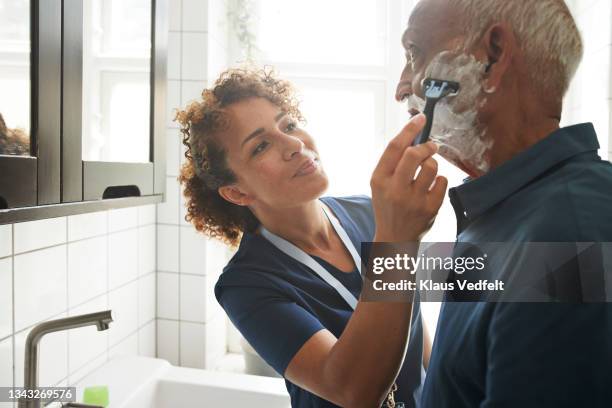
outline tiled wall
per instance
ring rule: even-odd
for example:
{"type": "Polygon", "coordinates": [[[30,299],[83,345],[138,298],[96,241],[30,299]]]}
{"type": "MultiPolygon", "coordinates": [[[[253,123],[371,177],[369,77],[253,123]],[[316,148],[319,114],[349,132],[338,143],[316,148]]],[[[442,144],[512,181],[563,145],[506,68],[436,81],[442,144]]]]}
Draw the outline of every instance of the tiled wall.
{"type": "MultiPolygon", "coordinates": [[[[45,320],[111,309],[114,321],[107,331],[98,332],[93,326],[49,334],[42,338],[40,348],[40,385],[72,384],[112,356],[123,354],[155,356],[155,258],[156,246],[155,205],[121,209],[0,226],[0,386],[23,386],[24,347],[27,335],[34,325],[45,320]]],[[[0,407],[12,406],[7,403],[0,403],[0,407]]]]}
{"type": "Polygon", "coordinates": [[[567,96],[565,106],[563,121],[567,123],[593,122],[599,137],[601,147],[600,156],[608,159],[612,158],[612,33],[612,0],[566,0],[581,32],[584,44],[584,56],[567,96]]]}
{"type": "Polygon", "coordinates": [[[199,368],[213,368],[217,359],[226,353],[226,319],[213,294],[214,284],[226,261],[226,250],[223,245],[207,239],[184,220],[184,205],[177,178],[180,164],[184,157],[177,124],[173,122],[175,109],[186,105],[189,101],[199,97],[203,88],[223,69],[227,59],[226,10],[225,0],[171,0],[168,67],[168,105],[167,144],[168,148],[166,189],[168,198],[165,203],[158,205],[157,221],[158,225],[158,289],[157,314],[158,356],[168,360],[173,364],[199,368]]]}

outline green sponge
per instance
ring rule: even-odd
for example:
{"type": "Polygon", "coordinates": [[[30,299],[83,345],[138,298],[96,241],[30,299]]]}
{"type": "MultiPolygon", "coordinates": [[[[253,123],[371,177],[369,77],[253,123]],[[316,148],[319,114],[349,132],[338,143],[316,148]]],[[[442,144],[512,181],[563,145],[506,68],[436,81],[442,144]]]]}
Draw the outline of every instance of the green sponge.
{"type": "Polygon", "coordinates": [[[109,392],[107,386],[91,386],[84,389],[83,398],[83,403],[94,405],[102,406],[106,408],[109,404],[109,392]]]}

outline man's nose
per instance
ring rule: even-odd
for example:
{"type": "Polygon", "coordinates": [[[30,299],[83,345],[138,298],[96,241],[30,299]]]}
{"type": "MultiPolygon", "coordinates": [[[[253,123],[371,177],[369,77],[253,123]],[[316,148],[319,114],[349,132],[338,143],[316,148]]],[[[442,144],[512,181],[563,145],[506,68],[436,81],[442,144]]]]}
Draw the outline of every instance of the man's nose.
{"type": "Polygon", "coordinates": [[[412,86],[412,73],[410,68],[407,64],[401,73],[400,80],[397,85],[396,90],[395,97],[396,101],[401,102],[403,98],[412,94],[413,93],[412,86]]]}
{"type": "Polygon", "coordinates": [[[395,100],[399,102],[400,102],[406,97],[412,95],[412,83],[406,80],[402,80],[397,84],[397,88],[395,88],[395,100]]]}

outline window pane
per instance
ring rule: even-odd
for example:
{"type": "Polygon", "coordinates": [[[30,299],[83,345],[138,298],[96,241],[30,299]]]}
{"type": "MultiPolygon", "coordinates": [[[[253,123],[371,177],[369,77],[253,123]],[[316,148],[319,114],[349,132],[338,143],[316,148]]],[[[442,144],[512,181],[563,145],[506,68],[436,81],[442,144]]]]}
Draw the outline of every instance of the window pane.
{"type": "Polygon", "coordinates": [[[90,0],[84,2],[83,75],[83,141],[82,148],[83,160],[89,161],[140,162],[149,162],[150,142],[150,73],[151,51],[151,22],[152,0],[90,0]]]}
{"type": "Polygon", "coordinates": [[[0,154],[21,155],[29,155],[30,147],[30,57],[30,0],[0,0],[0,141],[0,154]]]}
{"type": "Polygon", "coordinates": [[[256,33],[257,45],[263,53],[266,60],[275,62],[360,65],[385,65],[385,47],[386,27],[384,1],[374,0],[259,0],[257,4],[256,33]],[[346,25],[357,29],[347,30],[346,25]]]}
{"type": "Polygon", "coordinates": [[[351,86],[332,86],[333,81],[326,81],[318,83],[305,83],[297,81],[302,101],[300,108],[307,121],[305,129],[314,139],[320,153],[322,164],[330,180],[330,187],[325,195],[339,195],[370,194],[369,182],[373,170],[382,151],[382,125],[379,119],[384,115],[378,115],[377,106],[382,105],[382,93],[374,85],[359,89],[357,85],[351,86]]]}

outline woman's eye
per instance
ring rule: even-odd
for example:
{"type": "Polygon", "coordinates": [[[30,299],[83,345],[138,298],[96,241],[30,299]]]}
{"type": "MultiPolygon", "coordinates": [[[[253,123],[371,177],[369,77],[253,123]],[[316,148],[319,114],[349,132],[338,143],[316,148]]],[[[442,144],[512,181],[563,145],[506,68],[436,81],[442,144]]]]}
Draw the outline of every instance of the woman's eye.
{"type": "Polygon", "coordinates": [[[263,151],[267,147],[268,143],[269,142],[263,141],[262,142],[258,144],[255,148],[252,153],[252,156],[254,156],[263,151]]]}
{"type": "Polygon", "coordinates": [[[295,122],[291,122],[289,123],[288,123],[285,130],[286,132],[290,132],[296,129],[297,128],[297,124],[295,122]]]}

